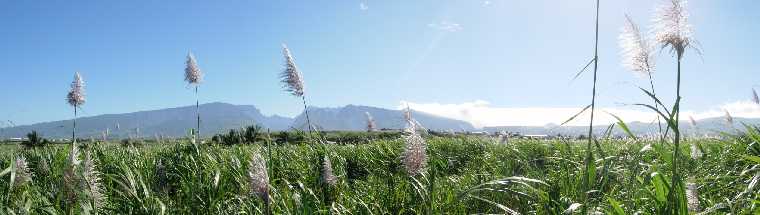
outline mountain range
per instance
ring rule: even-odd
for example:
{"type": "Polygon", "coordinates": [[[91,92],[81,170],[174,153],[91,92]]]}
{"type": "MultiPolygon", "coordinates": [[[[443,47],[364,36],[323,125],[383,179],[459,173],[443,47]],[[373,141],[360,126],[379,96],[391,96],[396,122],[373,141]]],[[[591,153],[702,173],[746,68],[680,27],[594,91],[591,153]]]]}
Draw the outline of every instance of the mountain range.
{"type": "MultiPolygon", "coordinates": [[[[191,106],[118,114],[109,114],[77,118],[77,136],[81,138],[101,138],[106,131],[109,138],[142,137],[182,137],[188,135],[190,129],[196,127],[196,106],[191,106]]],[[[302,113],[292,118],[275,115],[265,115],[253,105],[237,105],[217,102],[200,105],[201,121],[201,134],[205,137],[250,125],[256,124],[274,131],[307,128],[306,115],[302,113]]],[[[309,117],[313,126],[324,131],[366,131],[366,113],[371,113],[379,129],[399,129],[405,127],[402,111],[365,106],[349,105],[342,107],[332,108],[308,107],[309,117]]],[[[559,126],[555,125],[537,126],[514,126],[488,127],[477,129],[467,122],[412,110],[413,117],[427,129],[442,131],[486,131],[491,132],[506,131],[524,134],[539,134],[554,135],[558,134],[576,136],[588,134],[588,126],[559,126]]],[[[72,124],[70,119],[4,128],[0,128],[0,138],[24,137],[28,132],[35,131],[48,138],[71,138],[72,124]]],[[[710,118],[696,121],[696,127],[687,122],[681,122],[682,133],[691,136],[716,135],[722,132],[733,132],[743,129],[742,123],[753,125],[760,125],[760,119],[734,118],[734,125],[729,125],[724,118],[710,118]]],[[[658,127],[656,123],[630,122],[626,124],[633,133],[639,136],[657,134],[658,127]]],[[[616,136],[626,136],[625,132],[617,126],[611,133],[616,136]]],[[[594,128],[597,135],[603,133],[607,126],[601,125],[594,128]]]]}
{"type": "MultiPolygon", "coordinates": [[[[178,137],[187,136],[190,129],[196,127],[196,106],[190,106],[120,114],[109,114],[77,118],[77,138],[102,138],[103,133],[108,132],[108,138],[143,137],[154,137],[159,135],[165,137],[178,137]]],[[[201,135],[208,136],[245,126],[257,124],[273,131],[287,130],[296,128],[301,129],[306,129],[305,116],[304,112],[294,118],[273,115],[269,116],[262,114],[260,110],[251,105],[237,105],[217,102],[199,105],[201,116],[201,135]]],[[[349,105],[344,107],[332,108],[309,107],[308,111],[313,126],[325,131],[342,130],[356,131],[366,130],[366,111],[372,115],[378,128],[399,129],[405,126],[402,111],[363,106],[349,105]]],[[[36,131],[45,137],[52,138],[71,138],[72,120],[61,120],[6,128],[0,130],[0,138],[22,137],[29,132],[36,131]]],[[[470,131],[475,129],[470,123],[420,112],[412,111],[414,118],[427,128],[437,130],[463,130],[470,131]]]]}

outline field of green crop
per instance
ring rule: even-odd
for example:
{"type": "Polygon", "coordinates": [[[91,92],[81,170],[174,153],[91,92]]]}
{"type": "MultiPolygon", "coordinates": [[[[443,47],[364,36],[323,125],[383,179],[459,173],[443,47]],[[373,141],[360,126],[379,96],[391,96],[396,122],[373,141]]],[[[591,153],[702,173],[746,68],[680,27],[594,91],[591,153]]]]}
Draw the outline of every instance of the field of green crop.
{"type": "MultiPolygon", "coordinates": [[[[83,163],[69,173],[71,144],[26,149],[12,144],[0,146],[0,206],[3,214],[70,214],[93,213],[144,214],[263,214],[441,214],[490,213],[549,214],[578,213],[584,208],[589,211],[613,214],[661,214],[667,203],[669,170],[672,152],[671,144],[639,141],[603,140],[593,149],[600,159],[593,162],[594,171],[584,175],[585,141],[537,140],[514,140],[507,144],[483,137],[444,137],[426,136],[428,160],[422,175],[410,176],[404,170],[400,157],[404,147],[404,139],[378,140],[360,144],[316,144],[266,143],[228,146],[203,144],[194,145],[185,140],[160,144],[155,143],[127,147],[112,143],[82,144],[76,160],[83,163]],[[260,153],[267,163],[269,204],[252,191],[250,164],[254,153],[260,153]],[[333,185],[323,180],[322,155],[330,159],[337,182],[333,185]],[[591,177],[593,190],[585,195],[582,186],[583,177],[591,177]],[[26,169],[32,176],[26,179],[16,159],[20,157],[25,158],[26,169]],[[585,196],[591,198],[585,206],[579,204],[585,196]]],[[[748,135],[740,138],[686,140],[681,150],[685,154],[703,154],[692,158],[681,159],[690,207],[700,207],[699,211],[739,214],[758,213],[757,170],[759,148],[748,135]]]]}

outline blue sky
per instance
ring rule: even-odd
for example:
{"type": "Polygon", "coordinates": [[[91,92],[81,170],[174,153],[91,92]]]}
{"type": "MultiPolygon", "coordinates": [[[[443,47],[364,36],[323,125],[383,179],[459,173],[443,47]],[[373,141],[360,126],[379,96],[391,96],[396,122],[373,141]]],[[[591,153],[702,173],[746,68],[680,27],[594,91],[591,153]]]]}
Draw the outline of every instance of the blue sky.
{"type": "MultiPolygon", "coordinates": [[[[501,111],[543,109],[556,113],[560,110],[582,107],[589,103],[590,72],[571,83],[571,78],[593,55],[594,1],[439,0],[251,1],[236,0],[210,1],[0,1],[0,40],[4,44],[0,52],[0,71],[4,80],[0,88],[0,119],[22,124],[71,118],[71,111],[64,99],[74,72],[79,71],[85,79],[88,99],[81,112],[86,116],[193,105],[196,97],[183,81],[184,60],[188,50],[194,53],[206,78],[199,91],[201,102],[224,102],[256,105],[266,114],[295,115],[301,112],[300,101],[282,91],[277,77],[282,65],[281,43],[287,43],[305,77],[307,96],[313,106],[333,107],[354,104],[396,108],[404,101],[412,102],[413,108],[490,125],[517,123],[507,119],[497,122],[491,120],[504,114],[470,116],[468,106],[501,111]]],[[[683,66],[683,107],[697,114],[704,114],[749,100],[752,86],[760,84],[758,53],[760,33],[760,3],[752,0],[717,1],[693,0],[688,3],[696,39],[700,42],[703,55],[688,53],[683,66]]],[[[622,67],[617,40],[626,12],[646,29],[659,0],[617,0],[602,2],[600,32],[599,106],[617,110],[632,109],[622,104],[649,101],[635,88],[648,83],[622,67]]],[[[674,59],[666,51],[657,55],[656,87],[662,96],[672,99],[675,89],[674,59]]],[[[738,116],[760,116],[760,110],[750,108],[738,116]]],[[[548,120],[538,120],[532,123],[541,124],[548,120]]]]}

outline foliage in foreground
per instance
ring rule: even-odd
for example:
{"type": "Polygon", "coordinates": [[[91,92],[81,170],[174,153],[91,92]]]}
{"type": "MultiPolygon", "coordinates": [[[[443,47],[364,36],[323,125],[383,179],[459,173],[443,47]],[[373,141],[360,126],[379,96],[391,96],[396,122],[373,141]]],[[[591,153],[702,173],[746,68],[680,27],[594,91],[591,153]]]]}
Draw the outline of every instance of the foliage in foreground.
{"type": "MultiPolygon", "coordinates": [[[[328,213],[389,214],[493,213],[554,214],[578,212],[583,194],[583,178],[588,177],[594,184],[588,207],[594,211],[616,214],[660,214],[666,205],[672,152],[671,144],[641,142],[601,141],[593,150],[602,156],[594,162],[591,174],[584,175],[585,144],[578,142],[522,140],[500,145],[493,140],[468,137],[427,137],[428,169],[421,175],[409,177],[403,169],[400,158],[403,147],[403,140],[376,140],[366,144],[329,144],[324,146],[281,143],[267,147],[260,144],[236,145],[148,144],[141,146],[111,144],[91,146],[79,150],[79,159],[94,161],[92,167],[99,176],[102,196],[95,198],[86,192],[66,193],[66,176],[71,146],[52,145],[41,148],[4,147],[0,154],[0,207],[3,213],[39,213],[43,214],[76,213],[184,214],[189,213],[230,214],[244,212],[257,214],[266,213],[267,204],[252,191],[248,173],[253,154],[260,153],[267,163],[269,178],[269,209],[273,214],[328,213]],[[329,159],[337,182],[333,185],[323,181],[320,169],[324,158],[329,159]],[[94,200],[102,201],[94,211],[88,211],[94,200]]],[[[754,188],[760,176],[760,136],[755,129],[747,134],[727,141],[707,140],[691,140],[680,150],[687,154],[695,150],[703,156],[682,160],[681,166],[690,167],[684,174],[687,196],[693,195],[690,208],[699,207],[698,211],[730,212],[739,214],[758,212],[758,192],[754,188]]],[[[81,188],[88,184],[77,184],[81,188]]]]}

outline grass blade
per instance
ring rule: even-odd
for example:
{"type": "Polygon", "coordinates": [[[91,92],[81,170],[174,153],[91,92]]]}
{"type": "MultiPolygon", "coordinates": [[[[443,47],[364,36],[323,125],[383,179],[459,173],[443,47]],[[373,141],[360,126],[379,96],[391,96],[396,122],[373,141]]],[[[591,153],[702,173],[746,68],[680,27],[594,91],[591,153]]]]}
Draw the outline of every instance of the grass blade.
{"type": "Polygon", "coordinates": [[[636,137],[631,131],[627,125],[621,118],[616,115],[609,112],[606,112],[610,115],[614,117],[617,121],[618,126],[631,138],[635,140],[637,139],[636,137]]]}
{"type": "Polygon", "coordinates": [[[573,78],[571,81],[571,83],[575,81],[578,77],[580,77],[581,74],[588,69],[591,64],[596,60],[596,58],[592,58],[583,68],[583,69],[578,72],[573,78]]]}
{"type": "Polygon", "coordinates": [[[559,125],[562,126],[568,123],[573,120],[579,116],[591,107],[591,105],[587,105],[587,106],[577,113],[568,119],[564,121],[564,122],[559,125]]]}

